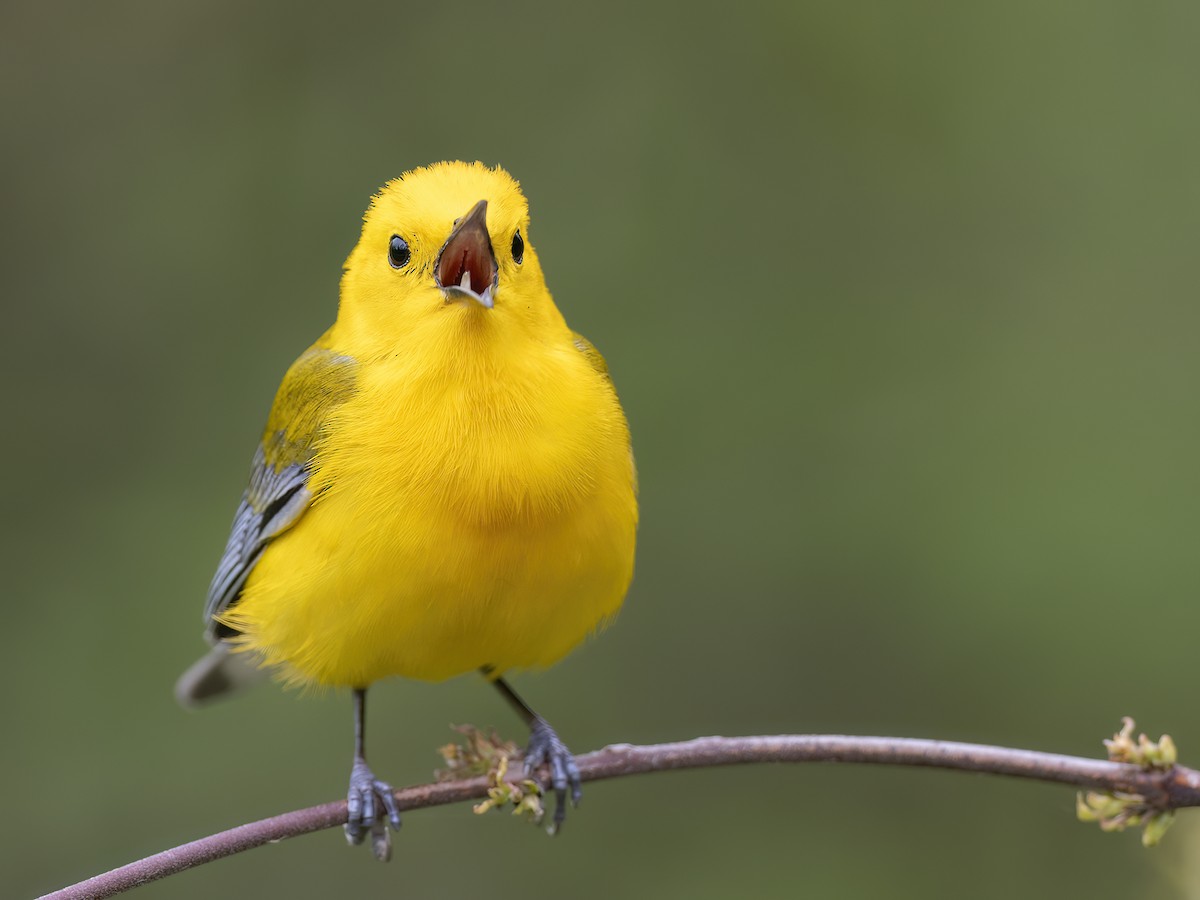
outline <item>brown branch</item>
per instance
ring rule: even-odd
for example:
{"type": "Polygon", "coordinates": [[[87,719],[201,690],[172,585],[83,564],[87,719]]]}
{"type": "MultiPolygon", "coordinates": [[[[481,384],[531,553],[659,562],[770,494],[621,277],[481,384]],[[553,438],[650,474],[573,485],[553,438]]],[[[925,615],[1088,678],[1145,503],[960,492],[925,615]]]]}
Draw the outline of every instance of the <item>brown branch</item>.
{"type": "MultiPolygon", "coordinates": [[[[1178,766],[1155,772],[1130,764],[994,746],[920,739],[811,735],[783,735],[751,737],[705,737],[683,742],[643,746],[616,744],[577,758],[583,780],[592,781],[658,771],[765,762],[823,762],[864,763],[941,768],[1025,778],[1105,791],[1141,795],[1147,807],[1160,811],[1200,805],[1200,771],[1178,766]]],[[[205,863],[268,843],[345,824],[346,804],[342,801],[290,812],[244,825],[173,848],[44,896],[41,900],[97,900],[205,863]]],[[[419,809],[486,797],[489,784],[485,776],[471,779],[409,787],[395,792],[401,810],[419,809]]]]}

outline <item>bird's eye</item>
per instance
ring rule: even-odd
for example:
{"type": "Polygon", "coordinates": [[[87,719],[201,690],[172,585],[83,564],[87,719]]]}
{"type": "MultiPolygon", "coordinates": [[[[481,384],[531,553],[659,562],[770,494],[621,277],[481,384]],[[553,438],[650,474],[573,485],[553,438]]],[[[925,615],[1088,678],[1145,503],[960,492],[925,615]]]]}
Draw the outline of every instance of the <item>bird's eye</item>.
{"type": "Polygon", "coordinates": [[[514,236],[512,244],[512,255],[514,260],[517,264],[521,264],[523,260],[524,242],[518,229],[514,236]]]}
{"type": "Polygon", "coordinates": [[[411,255],[408,245],[404,239],[394,234],[390,239],[389,252],[389,262],[392,267],[398,269],[404,266],[409,262],[411,255]]]}

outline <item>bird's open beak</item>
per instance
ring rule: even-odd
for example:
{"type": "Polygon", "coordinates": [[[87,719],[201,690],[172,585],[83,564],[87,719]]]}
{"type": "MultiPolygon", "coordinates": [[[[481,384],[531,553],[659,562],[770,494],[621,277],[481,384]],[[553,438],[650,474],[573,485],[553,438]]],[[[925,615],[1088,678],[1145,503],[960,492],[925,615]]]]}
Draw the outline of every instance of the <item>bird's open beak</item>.
{"type": "Polygon", "coordinates": [[[498,270],[486,225],[487,200],[480,200],[466,216],[457,221],[453,230],[440,251],[435,265],[436,281],[448,300],[471,299],[488,309],[493,307],[498,274],[498,270]]]}

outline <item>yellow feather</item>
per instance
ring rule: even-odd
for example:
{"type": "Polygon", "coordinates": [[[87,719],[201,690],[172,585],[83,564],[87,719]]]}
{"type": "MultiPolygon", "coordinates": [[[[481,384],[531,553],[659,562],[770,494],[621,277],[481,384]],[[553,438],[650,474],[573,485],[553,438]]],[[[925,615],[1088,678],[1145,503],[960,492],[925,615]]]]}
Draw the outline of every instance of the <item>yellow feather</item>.
{"type": "Polygon", "coordinates": [[[636,486],[628,428],[603,360],[591,345],[570,331],[551,298],[529,236],[527,202],[509,174],[477,164],[445,163],[408,173],[384,187],[365,214],[361,239],[346,262],[337,322],[290,371],[279,391],[263,443],[275,468],[305,460],[285,449],[300,447],[311,456],[307,487],[314,499],[295,524],[264,547],[239,599],[219,619],[242,632],[238,642],[297,682],[361,687],[392,674],[435,681],[489,665],[498,670],[553,664],[619,609],[632,576],[637,518],[636,486]],[[456,222],[480,200],[487,200],[486,222],[498,268],[494,309],[468,300],[449,300],[435,281],[435,263],[456,222]],[[391,236],[405,239],[412,258],[399,270],[388,262],[391,236]],[[526,241],[520,264],[509,250],[518,229],[526,241]]]}

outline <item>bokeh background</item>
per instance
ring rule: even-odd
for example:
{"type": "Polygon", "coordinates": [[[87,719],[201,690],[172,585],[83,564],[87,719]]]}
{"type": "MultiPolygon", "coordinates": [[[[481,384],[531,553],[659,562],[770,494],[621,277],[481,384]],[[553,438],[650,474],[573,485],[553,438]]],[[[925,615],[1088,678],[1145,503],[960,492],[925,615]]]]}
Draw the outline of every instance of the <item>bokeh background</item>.
{"type": "MultiPolygon", "coordinates": [[[[351,746],[348,698],[262,689],[194,715],[174,706],[173,679],[202,650],[200,608],[269,403],[284,368],[334,317],[338,274],[370,193],[405,169],[447,157],[504,164],[524,183],[534,214],[531,233],[566,318],[606,353],[634,429],[644,501],[638,576],[617,624],[553,670],[514,680],[576,749],[722,733],[837,732],[958,738],[1097,756],[1124,713],[1176,738],[1186,762],[1200,763],[1200,632],[1197,239],[1200,234],[1199,6],[1156,2],[973,3],[475,4],[157,2],[51,3],[11,0],[0,8],[3,360],[4,625],[0,629],[0,870],[5,896],[27,897],[228,826],[344,795],[351,746]]],[[[256,850],[140,890],[139,897],[680,897],[1200,897],[1200,817],[1184,816],[1158,849],[1075,822],[1071,790],[953,773],[799,765],[668,774],[593,785],[561,838],[463,806],[410,814],[388,867],[331,831],[256,850]]],[[[371,695],[371,760],[396,784],[427,781],[451,723],[493,724],[520,741],[524,733],[494,693],[470,677],[439,685],[389,682],[371,695]]]]}

